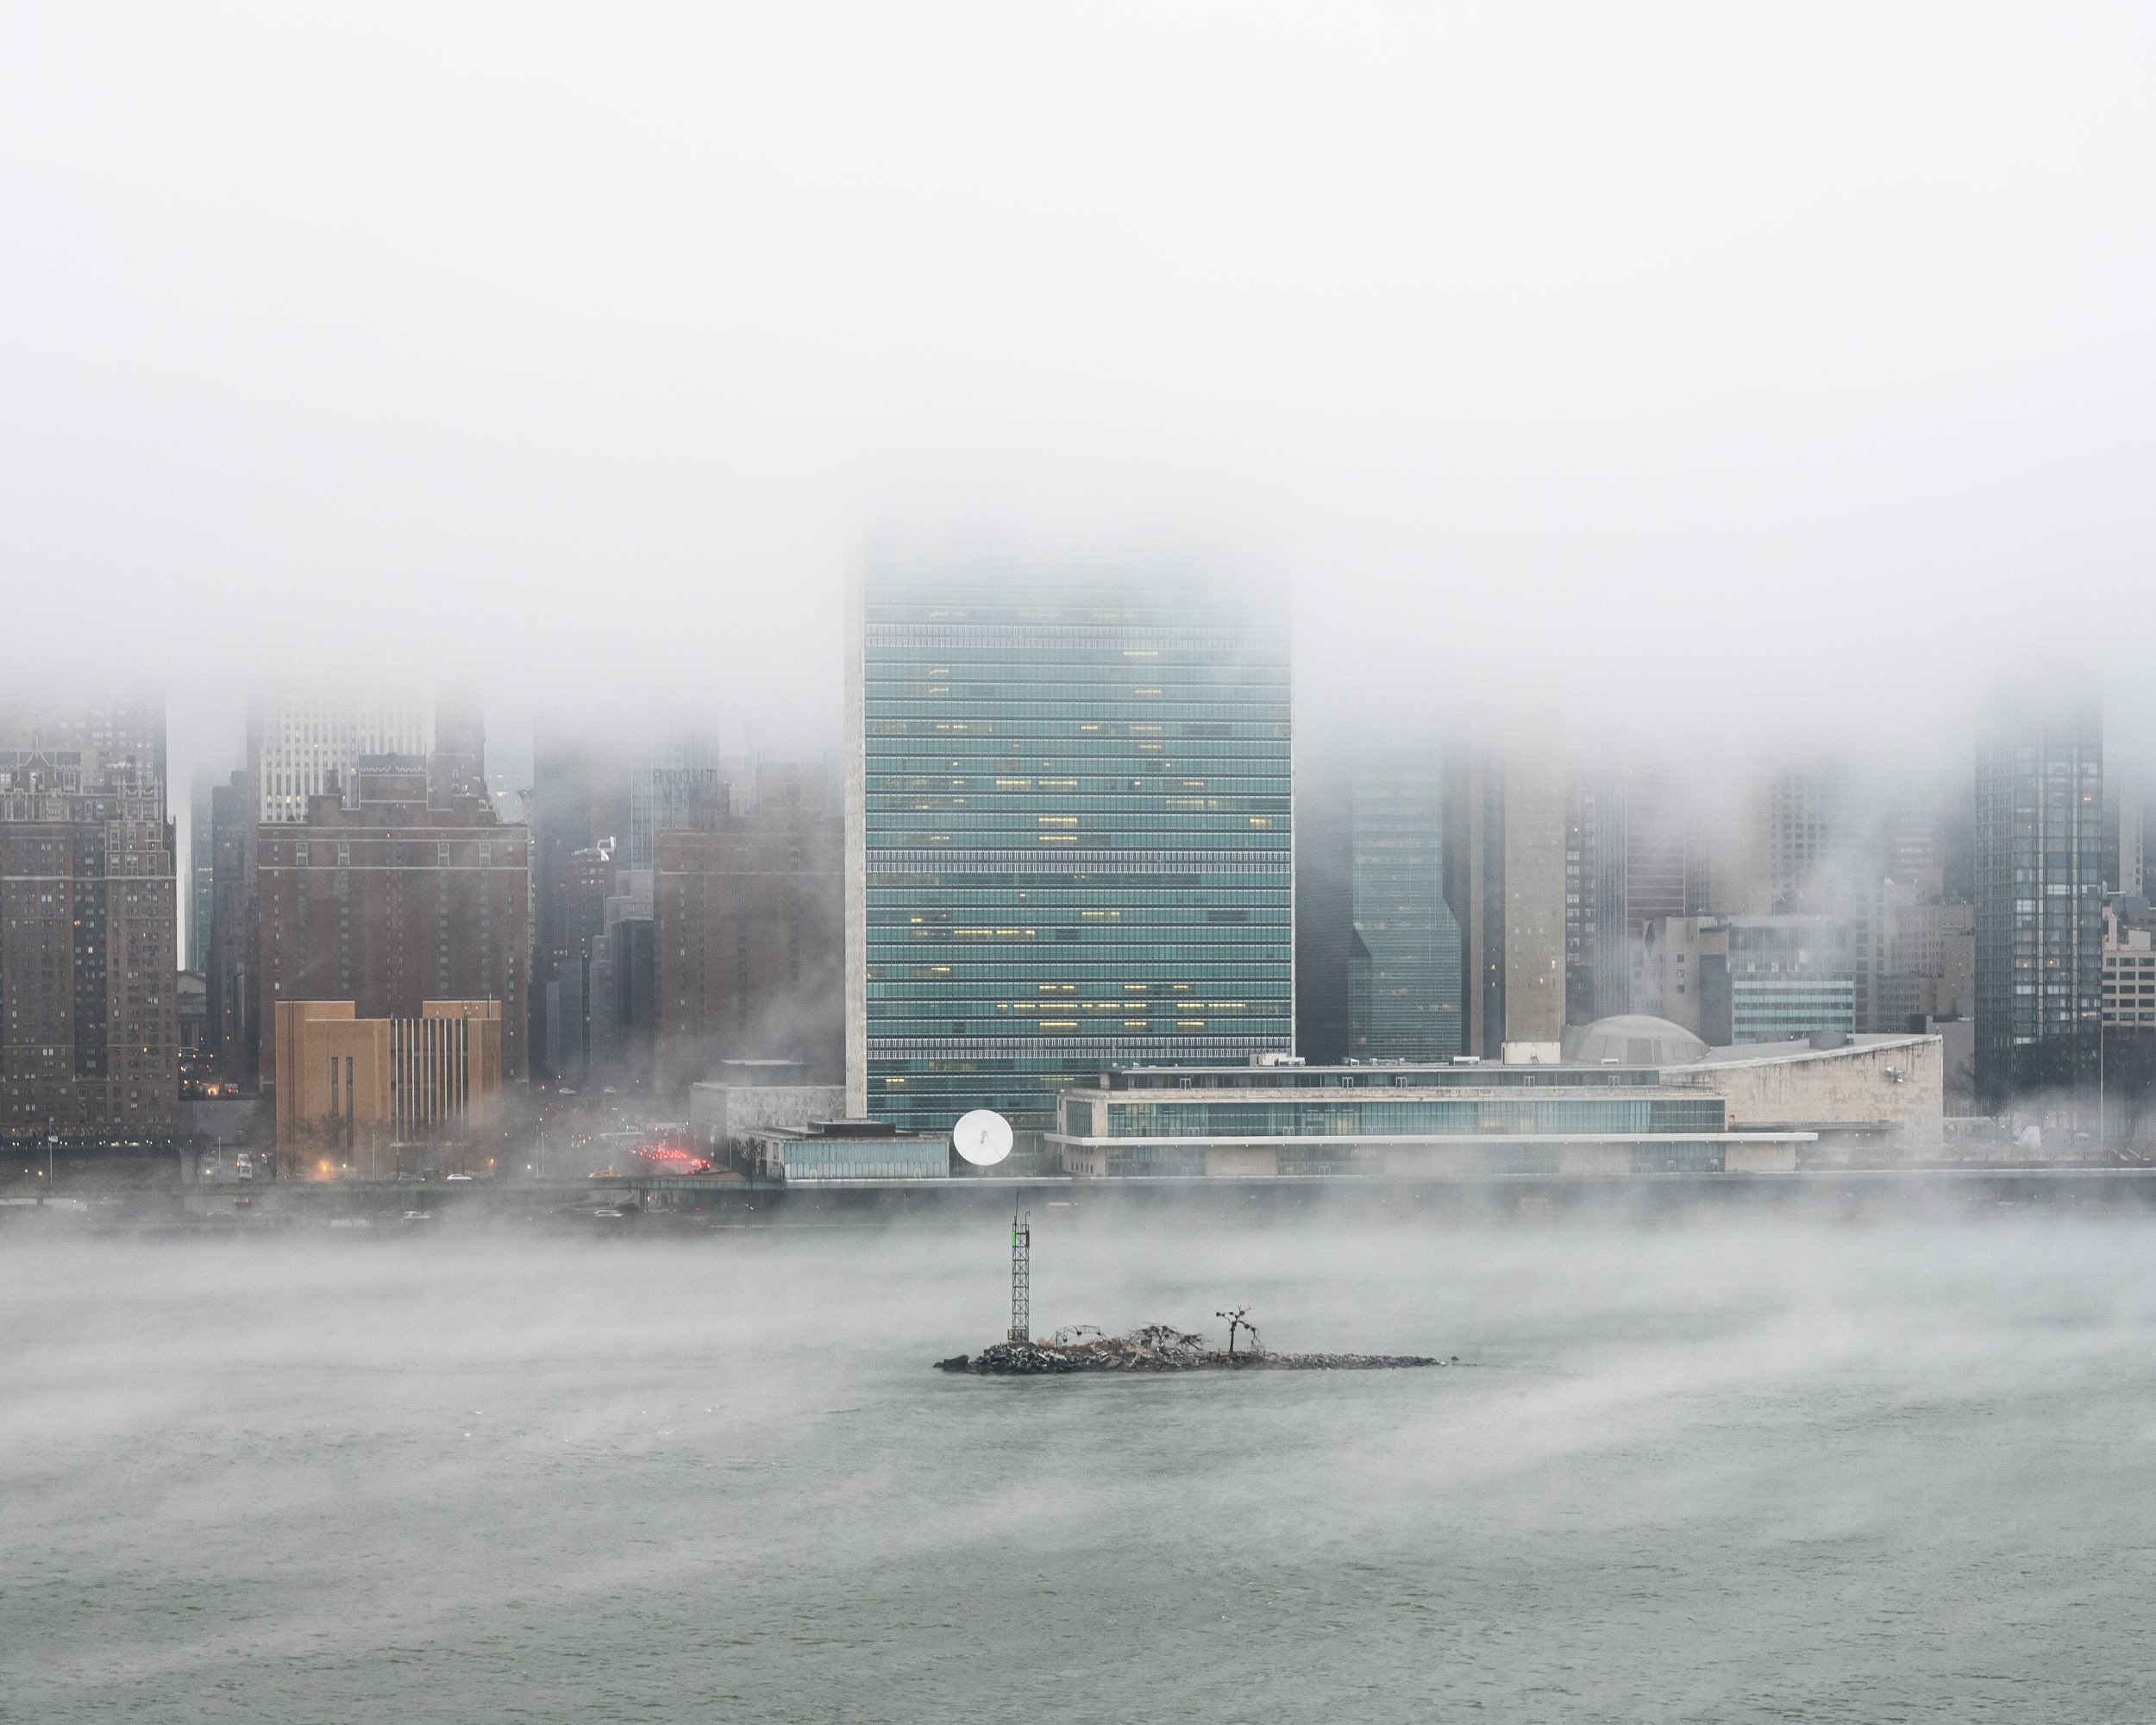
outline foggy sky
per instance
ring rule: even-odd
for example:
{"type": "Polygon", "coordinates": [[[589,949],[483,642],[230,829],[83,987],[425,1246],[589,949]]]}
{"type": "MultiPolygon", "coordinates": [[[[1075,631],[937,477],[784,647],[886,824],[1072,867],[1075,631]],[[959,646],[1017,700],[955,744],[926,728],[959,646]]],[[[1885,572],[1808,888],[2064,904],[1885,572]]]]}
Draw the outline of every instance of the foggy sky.
{"type": "Polygon", "coordinates": [[[2156,538],[2152,464],[2155,16],[2138,8],[1818,7],[1770,17],[1705,8],[467,9],[20,6],[0,21],[0,535],[9,627],[47,672],[116,664],[166,681],[179,775],[252,676],[416,658],[423,672],[479,663],[503,725],[542,703],[623,700],[624,666],[787,746],[837,741],[840,580],[875,545],[1068,559],[1169,555],[1294,580],[1303,690],[1351,680],[1379,701],[1503,688],[1578,725],[1915,728],[1962,750],[1966,704],[1982,679],[2101,637],[2115,707],[2146,721],[2135,631],[2156,538]]]}

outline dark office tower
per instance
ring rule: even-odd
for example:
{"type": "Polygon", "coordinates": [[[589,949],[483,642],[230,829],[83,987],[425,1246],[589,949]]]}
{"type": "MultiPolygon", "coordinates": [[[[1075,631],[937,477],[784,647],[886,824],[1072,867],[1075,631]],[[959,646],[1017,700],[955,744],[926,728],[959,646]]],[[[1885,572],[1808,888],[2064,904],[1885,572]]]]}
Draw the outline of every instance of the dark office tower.
{"type": "Polygon", "coordinates": [[[720,773],[718,740],[715,732],[689,726],[653,731],[635,744],[630,784],[627,868],[649,872],[655,865],[657,839],[661,832],[706,831],[727,808],[727,792],[720,773]]]}
{"type": "Polygon", "coordinates": [[[1976,824],[1973,781],[1964,779],[1938,802],[1934,841],[1942,882],[1942,896],[1946,901],[1973,905],[1976,893],[1976,824]]]}
{"type": "Polygon", "coordinates": [[[476,692],[461,690],[436,699],[433,744],[427,759],[429,802],[447,808],[460,798],[491,799],[486,781],[484,706],[476,692]]]}
{"type": "Polygon", "coordinates": [[[590,1056],[586,1082],[625,1090],[647,1088],[654,1076],[656,1025],[656,948],[651,870],[616,870],[617,890],[601,900],[599,932],[592,944],[586,1013],[590,1056]]]}
{"type": "MultiPolygon", "coordinates": [[[[1295,1051],[1312,1064],[1338,1064],[1350,1052],[1350,979],[1354,928],[1354,759],[1351,749],[1340,744],[1306,749],[1299,743],[1294,777],[1296,786],[1294,865],[1295,1051]]],[[[1451,993],[1457,1002],[1457,978],[1451,993]]]]}
{"type": "Polygon", "coordinates": [[[656,1032],[655,946],[652,870],[619,867],[617,853],[597,906],[596,927],[592,926],[592,907],[587,901],[582,926],[590,932],[584,947],[586,983],[582,1005],[587,1037],[585,1083],[624,1090],[646,1088],[653,1079],[656,1032]]]}
{"type": "Polygon", "coordinates": [[[1689,865],[1689,814],[1683,787],[1671,773],[1661,768],[1639,768],[1624,775],[1624,881],[1627,988],[1633,1001],[1641,997],[1647,928],[1665,918],[1686,916],[1691,900],[1691,871],[1689,865]]]}
{"type": "Polygon", "coordinates": [[[655,888],[659,1076],[662,1094],[677,1095],[730,1059],[799,1062],[811,1082],[835,1084],[844,1074],[843,812],[833,773],[827,768],[764,764],[757,773],[749,806],[704,830],[661,833],[655,888]]]}
{"type": "MultiPolygon", "coordinates": [[[[556,869],[553,888],[537,894],[539,913],[556,945],[538,950],[534,969],[545,963],[544,980],[534,986],[543,1000],[533,1060],[538,1074],[580,1088],[589,1082],[594,1054],[594,961],[603,961],[605,901],[612,893],[616,872],[611,840],[573,853],[556,869]]],[[[601,1051],[606,1039],[601,1025],[601,1051]]]]}
{"type": "Polygon", "coordinates": [[[1567,906],[1567,806],[1563,775],[1543,756],[1526,749],[1506,753],[1466,750],[1457,753],[1445,776],[1445,894],[1460,934],[1463,1050],[1486,1059],[1527,1063],[1556,1060],[1565,1020],[1567,906]]]}
{"type": "Polygon", "coordinates": [[[1673,775],[1662,768],[1641,768],[1627,774],[1625,780],[1625,913],[1627,940],[1643,938],[1646,925],[1664,918],[1688,914],[1688,810],[1683,788],[1673,775]]]}
{"type": "Polygon", "coordinates": [[[1882,819],[1883,833],[1878,847],[1887,877],[1897,881],[1919,882],[1941,866],[1938,812],[1932,798],[1905,791],[1892,798],[1882,819]]]}
{"type": "Polygon", "coordinates": [[[1462,747],[1449,752],[1445,768],[1445,802],[1451,816],[1445,852],[1445,893],[1460,935],[1461,973],[1459,993],[1463,1016],[1462,1051],[1481,1058],[1501,1058],[1504,1012],[1503,924],[1504,863],[1501,771],[1486,751],[1462,747]]]}
{"type": "Polygon", "coordinates": [[[602,736],[596,722],[542,719],[536,729],[531,824],[535,886],[534,973],[531,1034],[538,1076],[581,1084],[591,1050],[589,966],[604,924],[604,901],[614,890],[614,871],[627,865],[632,763],[627,749],[602,736]]]}
{"type": "Polygon", "coordinates": [[[1980,1096],[1994,1106],[2020,1092],[2096,1080],[2102,998],[2103,879],[2103,743],[2100,712],[2092,701],[2026,699],[2001,705],[1990,716],[1976,756],[1976,1078],[1980,1096]]]}
{"type": "Polygon", "coordinates": [[[1754,895],[1777,914],[1795,913],[1830,900],[1855,850],[1864,844],[1858,806],[1846,768],[1831,761],[1785,763],[1770,775],[1759,793],[1752,836],[1754,895]]]}
{"type": "Polygon", "coordinates": [[[207,777],[197,777],[191,792],[189,836],[188,915],[185,938],[185,969],[206,975],[211,944],[211,923],[214,913],[214,851],[211,802],[214,787],[207,777]]]}
{"type": "Polygon", "coordinates": [[[1479,982],[1478,994],[1467,999],[1474,1051],[1488,1060],[1501,1059],[1507,1005],[1505,938],[1506,869],[1507,854],[1503,768],[1494,756],[1479,758],[1470,771],[1471,790],[1463,804],[1471,822],[1466,847],[1476,867],[1476,888],[1463,922],[1471,962],[1467,973],[1479,982]]]}
{"type": "Polygon", "coordinates": [[[154,766],[137,758],[137,739],[108,754],[96,740],[78,737],[51,760],[37,750],[0,765],[0,1138],[12,1152],[42,1151],[48,1138],[83,1153],[153,1153],[170,1145],[178,1131],[177,904],[172,827],[165,818],[163,785],[154,766]]]}
{"type": "Polygon", "coordinates": [[[1568,1023],[1581,1024],[1630,1013],[1632,1001],[1630,958],[1626,931],[1626,801],[1621,775],[1588,771],[1575,777],[1568,796],[1565,897],[1565,944],[1568,1023]]]}
{"type": "Polygon", "coordinates": [[[1504,768],[1504,900],[1505,1025],[1501,1054],[1509,1063],[1558,1060],[1565,1017],[1565,775],[1552,756],[1523,748],[1510,751],[1504,768]]]}
{"type": "Polygon", "coordinates": [[[848,662],[847,1065],[849,1106],[905,1125],[940,1131],[970,1107],[994,1107],[1025,1132],[1049,1126],[1059,1089],[1119,1063],[1234,1063],[1290,1048],[1293,989],[1290,677],[1285,614],[1268,597],[1156,574],[1085,574],[1036,581],[1006,571],[904,572],[878,568],[851,594],[848,662]]]}
{"type": "Polygon", "coordinates": [[[205,975],[205,1039],[212,1073],[218,1082],[252,1091],[258,1078],[255,973],[254,867],[258,800],[247,772],[240,771],[210,791],[209,827],[211,848],[212,903],[205,975]]]}
{"type": "Polygon", "coordinates": [[[1463,1052],[1462,948],[1460,928],[1445,896],[1446,824],[1444,775],[1436,750],[1386,748],[1369,750],[1355,762],[1351,779],[1346,1053],[1352,1059],[1429,1061],[1463,1052]]]}
{"type": "Polygon", "coordinates": [[[1695,917],[1711,915],[1735,890],[1737,841],[1727,825],[1717,820],[1702,799],[1687,796],[1685,877],[1686,915],[1695,917]]]}
{"type": "Polygon", "coordinates": [[[348,800],[328,793],[311,797],[304,821],[261,825],[256,834],[260,963],[256,994],[261,1076],[267,1081],[275,1071],[275,1007],[279,1001],[352,1001],[360,1018],[421,1018],[427,1001],[498,1002],[501,1024],[501,1072],[505,1082],[523,1076],[529,951],[528,831],[523,825],[501,823],[488,803],[467,796],[441,810],[429,806],[423,757],[362,756],[348,800]]]}
{"type": "Polygon", "coordinates": [[[1444,1058],[1463,1051],[1463,937],[1446,895],[1446,775],[1438,750],[1362,741],[1312,751],[1297,762],[1295,881],[1297,1052],[1315,1063],[1337,1063],[1346,1059],[1444,1058]]]}

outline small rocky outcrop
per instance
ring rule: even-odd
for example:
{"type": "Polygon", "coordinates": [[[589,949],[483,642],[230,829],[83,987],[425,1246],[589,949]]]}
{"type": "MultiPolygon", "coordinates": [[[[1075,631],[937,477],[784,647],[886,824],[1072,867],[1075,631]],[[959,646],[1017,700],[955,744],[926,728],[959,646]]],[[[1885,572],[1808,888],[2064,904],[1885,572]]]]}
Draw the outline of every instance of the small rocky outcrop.
{"type": "Polygon", "coordinates": [[[1458,1362],[1430,1357],[1320,1353],[1281,1353],[1254,1347],[1232,1352],[1208,1348],[1201,1337],[1154,1324],[1120,1337],[1107,1337],[1088,1328],[1086,1339],[1065,1340],[1063,1331],[1052,1341],[1004,1341],[993,1345],[975,1356],[959,1355],[936,1362],[938,1371],[982,1375],[1055,1375],[1084,1372],[1162,1372],[1205,1371],[1372,1370],[1440,1366],[1458,1362]]]}

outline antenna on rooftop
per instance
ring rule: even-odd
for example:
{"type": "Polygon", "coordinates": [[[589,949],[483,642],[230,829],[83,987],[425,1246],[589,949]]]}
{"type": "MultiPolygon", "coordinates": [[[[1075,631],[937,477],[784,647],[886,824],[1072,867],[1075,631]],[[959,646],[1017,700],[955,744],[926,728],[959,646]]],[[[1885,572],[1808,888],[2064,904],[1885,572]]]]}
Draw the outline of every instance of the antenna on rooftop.
{"type": "Polygon", "coordinates": [[[1020,1343],[1030,1341],[1030,1213],[1021,1216],[1015,1198],[1012,1237],[1012,1296],[1011,1323],[1007,1339],[1020,1343]]]}

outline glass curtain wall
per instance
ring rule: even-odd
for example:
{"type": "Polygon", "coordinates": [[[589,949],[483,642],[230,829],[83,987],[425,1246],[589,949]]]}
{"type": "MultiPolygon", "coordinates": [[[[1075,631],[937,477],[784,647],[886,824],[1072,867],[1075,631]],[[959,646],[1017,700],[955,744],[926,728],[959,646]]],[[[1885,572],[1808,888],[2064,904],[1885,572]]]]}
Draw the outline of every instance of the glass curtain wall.
{"type": "Polygon", "coordinates": [[[862,606],[867,1092],[873,1116],[937,1132],[971,1107],[993,1107],[1023,1132],[1050,1129],[1059,1090],[1118,1063],[1232,1063],[1292,1044],[1290,661],[1283,608],[1259,596],[1167,578],[1103,575],[1038,581],[1006,573],[909,574],[883,570],[867,575],[862,606]]]}

